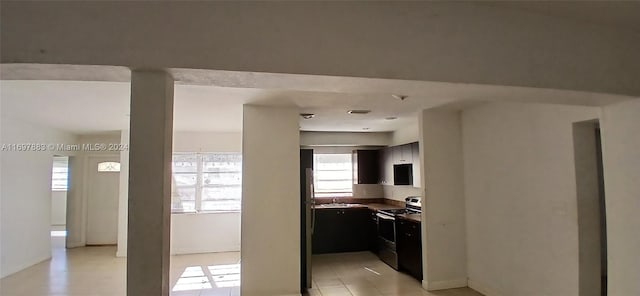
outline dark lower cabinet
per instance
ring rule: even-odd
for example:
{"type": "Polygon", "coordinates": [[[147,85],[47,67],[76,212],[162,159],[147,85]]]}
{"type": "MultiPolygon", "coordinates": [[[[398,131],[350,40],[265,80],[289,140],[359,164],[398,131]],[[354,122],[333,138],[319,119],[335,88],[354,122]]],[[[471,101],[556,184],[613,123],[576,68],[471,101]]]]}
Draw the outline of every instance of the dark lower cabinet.
{"type": "Polygon", "coordinates": [[[368,209],[364,208],[349,208],[345,209],[315,209],[315,221],[312,242],[312,253],[317,254],[347,252],[365,251],[369,249],[369,235],[367,230],[370,229],[370,214],[368,209]]]}
{"type": "Polygon", "coordinates": [[[396,219],[397,241],[396,246],[397,250],[399,269],[405,271],[418,280],[422,280],[422,257],[421,234],[421,226],[419,222],[403,219],[396,219]]]}

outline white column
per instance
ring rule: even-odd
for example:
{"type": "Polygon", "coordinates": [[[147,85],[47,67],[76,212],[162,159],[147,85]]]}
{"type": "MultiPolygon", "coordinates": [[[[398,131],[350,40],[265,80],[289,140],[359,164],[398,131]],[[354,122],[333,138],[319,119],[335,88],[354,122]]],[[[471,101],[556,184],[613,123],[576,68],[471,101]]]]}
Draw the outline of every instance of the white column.
{"type": "MultiPolygon", "coordinates": [[[[119,185],[119,194],[118,217],[118,227],[117,248],[116,257],[127,257],[127,249],[128,205],[129,174],[129,149],[123,149],[120,153],[120,159],[121,167],[119,185]]],[[[128,148],[130,144],[129,139],[129,130],[127,129],[121,131],[121,145],[126,145],[128,148]]]]}
{"type": "Polygon", "coordinates": [[[436,290],[467,286],[465,205],[461,117],[459,111],[444,108],[424,110],[420,114],[420,158],[423,162],[422,187],[424,191],[422,220],[423,285],[427,290],[436,290]]]}
{"type": "Polygon", "coordinates": [[[164,71],[133,71],[131,86],[129,183],[127,267],[127,296],[147,295],[168,296],[170,291],[169,283],[171,182],[172,131],[173,127],[173,89],[174,83],[172,77],[164,71]]]}
{"type": "Polygon", "coordinates": [[[84,207],[85,203],[83,199],[83,176],[84,172],[83,167],[82,154],[79,153],[69,157],[69,180],[67,196],[66,231],[67,231],[66,242],[66,247],[69,248],[81,247],[85,246],[85,221],[83,218],[84,207]]]}
{"type": "Polygon", "coordinates": [[[300,204],[299,187],[299,113],[297,108],[254,106],[245,105],[243,109],[243,169],[241,231],[241,295],[246,296],[283,295],[300,295],[300,221],[299,208],[300,204]]]}
{"type": "Polygon", "coordinates": [[[638,231],[640,224],[640,189],[638,183],[640,176],[640,100],[632,100],[603,107],[603,117],[601,123],[602,134],[603,164],[605,191],[607,228],[608,286],[608,295],[640,295],[640,282],[637,277],[640,272],[640,237],[638,231]]]}

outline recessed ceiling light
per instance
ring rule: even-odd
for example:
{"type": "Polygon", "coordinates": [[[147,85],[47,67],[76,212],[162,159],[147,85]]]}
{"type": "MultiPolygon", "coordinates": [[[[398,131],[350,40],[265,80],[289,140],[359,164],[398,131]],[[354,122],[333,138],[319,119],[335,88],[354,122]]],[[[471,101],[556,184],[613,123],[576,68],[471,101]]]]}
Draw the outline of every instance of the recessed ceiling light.
{"type": "Polygon", "coordinates": [[[392,117],[387,117],[384,119],[389,120],[394,120],[398,118],[394,116],[390,116],[392,117]]]}
{"type": "Polygon", "coordinates": [[[371,112],[371,110],[350,110],[348,111],[347,112],[347,113],[352,114],[367,114],[371,112]]]}
{"type": "Polygon", "coordinates": [[[393,94],[392,96],[397,99],[401,100],[401,101],[406,99],[408,97],[407,95],[403,95],[393,94]]]}
{"type": "Polygon", "coordinates": [[[311,113],[300,113],[300,116],[304,118],[305,119],[310,119],[315,117],[315,114],[311,113]]]}

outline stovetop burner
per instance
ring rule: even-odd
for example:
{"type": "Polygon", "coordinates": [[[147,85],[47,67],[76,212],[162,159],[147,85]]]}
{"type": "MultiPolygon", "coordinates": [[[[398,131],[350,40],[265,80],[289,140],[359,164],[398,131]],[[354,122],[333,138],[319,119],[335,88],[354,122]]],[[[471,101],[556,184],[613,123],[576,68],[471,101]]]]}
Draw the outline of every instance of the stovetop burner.
{"type": "Polygon", "coordinates": [[[393,216],[401,214],[416,214],[420,213],[420,211],[409,209],[405,209],[407,208],[403,209],[391,209],[381,210],[377,211],[388,215],[393,216]]]}
{"type": "Polygon", "coordinates": [[[401,214],[417,214],[421,213],[421,198],[416,196],[412,196],[405,199],[406,204],[405,202],[406,207],[403,209],[392,209],[378,210],[378,212],[391,216],[395,216],[401,214]]]}

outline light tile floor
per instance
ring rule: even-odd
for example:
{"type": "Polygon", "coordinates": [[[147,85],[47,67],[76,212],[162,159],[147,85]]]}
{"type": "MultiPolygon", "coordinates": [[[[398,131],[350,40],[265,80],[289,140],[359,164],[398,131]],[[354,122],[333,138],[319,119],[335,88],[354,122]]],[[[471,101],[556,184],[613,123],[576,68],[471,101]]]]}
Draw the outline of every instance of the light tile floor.
{"type": "Polygon", "coordinates": [[[406,274],[398,272],[387,265],[370,252],[315,255],[312,261],[313,288],[309,291],[309,295],[336,296],[348,295],[359,296],[473,296],[481,296],[482,294],[468,288],[463,288],[429,292],[423,290],[419,281],[406,274]]]}
{"type": "MultiPolygon", "coordinates": [[[[124,296],[126,289],[126,258],[115,258],[116,247],[88,247],[65,250],[64,245],[64,237],[53,237],[53,258],[43,262],[0,280],[0,296],[124,296]]],[[[313,256],[313,287],[310,291],[310,295],[335,296],[339,295],[370,296],[479,296],[482,295],[468,288],[429,292],[422,289],[420,282],[403,273],[397,272],[378,259],[374,254],[367,252],[313,256]]],[[[233,296],[240,295],[240,252],[173,256],[171,260],[171,272],[170,277],[173,296],[233,296]]]]}
{"type": "MultiPolygon", "coordinates": [[[[126,296],[126,258],[115,258],[116,248],[111,246],[105,247],[87,247],[65,250],[64,245],[64,237],[52,237],[52,259],[40,263],[0,280],[0,296],[126,296]]],[[[171,273],[170,277],[173,296],[234,296],[240,294],[240,271],[239,266],[240,252],[230,252],[175,256],[171,256],[171,273]]]]}

